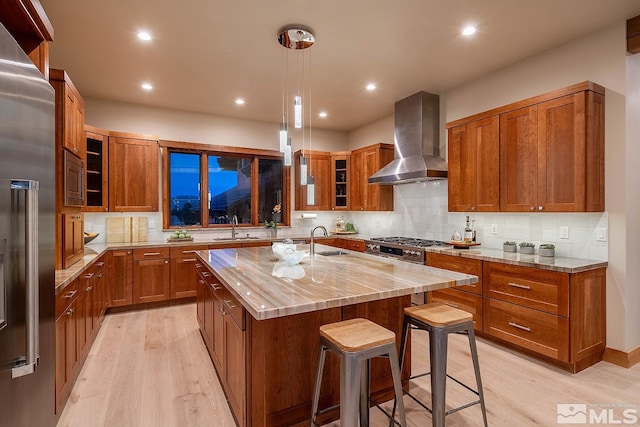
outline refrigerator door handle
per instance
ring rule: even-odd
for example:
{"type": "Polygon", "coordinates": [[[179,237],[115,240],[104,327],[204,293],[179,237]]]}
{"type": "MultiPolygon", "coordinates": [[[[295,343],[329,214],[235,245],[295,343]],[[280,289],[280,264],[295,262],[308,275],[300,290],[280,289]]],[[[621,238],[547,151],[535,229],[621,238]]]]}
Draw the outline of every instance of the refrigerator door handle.
{"type": "Polygon", "coordinates": [[[25,213],[26,271],[26,362],[12,369],[12,379],[34,373],[39,362],[39,285],[38,252],[38,198],[39,182],[33,180],[11,179],[11,190],[26,191],[25,204],[25,213]]]}

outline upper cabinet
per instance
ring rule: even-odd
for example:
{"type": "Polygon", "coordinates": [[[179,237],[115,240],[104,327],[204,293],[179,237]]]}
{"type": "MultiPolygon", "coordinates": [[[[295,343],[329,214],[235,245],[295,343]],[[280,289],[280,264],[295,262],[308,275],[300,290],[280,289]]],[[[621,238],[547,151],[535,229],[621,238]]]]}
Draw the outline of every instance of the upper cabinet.
{"type": "Polygon", "coordinates": [[[349,195],[351,190],[350,179],[350,152],[341,152],[339,153],[331,153],[331,181],[331,197],[332,209],[337,210],[350,210],[349,195]]]}
{"type": "Polygon", "coordinates": [[[89,126],[85,126],[86,156],[86,204],[85,211],[90,212],[104,212],[108,210],[108,146],[109,132],[89,126]]]}
{"type": "Polygon", "coordinates": [[[488,118],[479,120],[448,129],[448,148],[449,174],[448,199],[450,211],[475,212],[499,211],[499,169],[493,166],[499,163],[499,116],[493,116],[488,118]]]}
{"type": "Polygon", "coordinates": [[[332,170],[330,153],[326,152],[304,150],[304,155],[307,163],[307,175],[313,175],[314,179],[314,203],[309,205],[307,194],[307,185],[300,185],[301,163],[303,152],[301,149],[294,154],[294,159],[296,167],[295,184],[295,210],[331,210],[332,204],[331,193],[331,170],[332,170]]]}
{"type": "Polygon", "coordinates": [[[68,150],[83,160],[85,159],[84,122],[84,101],[70,79],[66,72],[62,70],[50,69],[50,82],[55,89],[56,97],[56,141],[60,143],[62,147],[68,150]]]}
{"type": "Polygon", "coordinates": [[[351,152],[351,183],[350,198],[351,210],[388,211],[393,211],[393,186],[373,184],[368,184],[368,178],[394,159],[394,149],[392,144],[376,144],[371,146],[358,149],[351,152]]]}
{"type": "Polygon", "coordinates": [[[376,144],[349,152],[325,152],[304,150],[307,164],[307,175],[312,174],[315,180],[315,204],[309,205],[307,199],[307,185],[300,185],[300,178],[302,151],[297,151],[294,156],[294,161],[296,169],[295,186],[295,210],[363,210],[378,211],[393,210],[393,186],[369,184],[367,178],[393,160],[394,153],[393,144],[376,144]]]}
{"type": "Polygon", "coordinates": [[[598,212],[604,209],[604,88],[591,82],[585,82],[446,124],[449,132],[449,211],[552,212],[598,212]],[[499,186],[495,177],[499,175],[499,186]],[[499,146],[499,156],[495,151],[499,146]]]}
{"type": "Polygon", "coordinates": [[[158,211],[159,201],[159,146],[157,137],[127,134],[111,132],[109,140],[109,212],[147,212],[158,211]]]}

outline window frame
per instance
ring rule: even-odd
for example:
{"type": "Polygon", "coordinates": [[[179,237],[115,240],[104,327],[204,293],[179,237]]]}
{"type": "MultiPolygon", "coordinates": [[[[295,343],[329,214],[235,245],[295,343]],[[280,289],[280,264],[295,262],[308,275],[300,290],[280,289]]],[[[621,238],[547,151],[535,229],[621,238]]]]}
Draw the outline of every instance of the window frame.
{"type": "MultiPolygon", "coordinates": [[[[272,150],[256,149],[164,140],[159,140],[161,150],[162,164],[162,214],[163,230],[170,230],[183,228],[191,230],[210,230],[231,228],[231,224],[209,224],[209,208],[208,203],[201,203],[208,190],[208,156],[218,156],[244,158],[251,158],[251,224],[239,224],[238,227],[256,227],[264,225],[258,222],[259,214],[259,159],[278,160],[283,160],[283,154],[278,151],[272,150]],[[200,154],[200,225],[171,226],[170,221],[170,153],[200,154]]],[[[282,212],[280,226],[290,226],[290,168],[283,165],[282,200],[282,212]]]]}

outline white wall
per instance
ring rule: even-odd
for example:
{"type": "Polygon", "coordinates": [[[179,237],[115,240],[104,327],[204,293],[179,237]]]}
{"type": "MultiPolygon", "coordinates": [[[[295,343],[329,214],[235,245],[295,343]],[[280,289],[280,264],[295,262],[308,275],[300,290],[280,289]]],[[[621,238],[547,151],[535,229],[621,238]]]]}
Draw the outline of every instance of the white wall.
{"type": "MultiPolygon", "coordinates": [[[[85,98],[85,120],[86,124],[109,130],[116,131],[156,135],[162,139],[169,140],[279,150],[278,131],[278,124],[216,116],[206,114],[165,109],[93,98],[85,98]]],[[[317,150],[338,151],[347,149],[347,134],[343,132],[314,129],[312,133],[312,149],[317,150]]],[[[301,131],[291,133],[293,152],[303,147],[301,131]]]]}

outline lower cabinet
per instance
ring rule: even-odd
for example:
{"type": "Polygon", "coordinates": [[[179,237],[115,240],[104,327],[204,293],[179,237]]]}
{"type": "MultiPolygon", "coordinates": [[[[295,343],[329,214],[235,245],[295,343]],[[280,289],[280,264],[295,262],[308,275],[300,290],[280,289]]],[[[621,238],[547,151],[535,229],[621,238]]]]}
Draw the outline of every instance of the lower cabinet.
{"type": "Polygon", "coordinates": [[[56,413],[60,413],[66,401],[70,394],[78,367],[77,334],[76,330],[77,322],[77,311],[78,291],[79,281],[76,280],[66,287],[60,294],[56,295],[56,309],[55,332],[56,354],[55,367],[55,399],[56,413]]]}
{"type": "Polygon", "coordinates": [[[246,355],[245,326],[245,310],[241,305],[225,288],[207,268],[200,266],[196,267],[198,276],[196,301],[198,320],[200,324],[201,332],[211,358],[221,380],[233,413],[240,427],[245,425],[246,385],[246,374],[245,359],[246,355]]]}
{"type": "Polygon", "coordinates": [[[133,270],[133,304],[151,302],[163,301],[170,299],[170,280],[169,247],[153,247],[155,248],[133,249],[133,256],[134,263],[133,270]]]}
{"type": "Polygon", "coordinates": [[[178,247],[170,248],[171,271],[170,290],[170,298],[176,299],[196,296],[197,274],[195,266],[197,259],[195,252],[199,250],[208,250],[208,245],[200,246],[178,247]]]}
{"type": "Polygon", "coordinates": [[[440,302],[473,314],[474,330],[479,331],[483,331],[483,311],[482,288],[482,277],[483,265],[481,260],[465,258],[458,256],[428,252],[426,259],[426,265],[472,275],[478,276],[478,284],[461,286],[433,291],[427,293],[427,302],[440,302]]]}
{"type": "Polygon", "coordinates": [[[110,307],[129,305],[133,303],[133,250],[123,249],[125,250],[112,250],[107,253],[107,277],[108,303],[110,307]]]}

